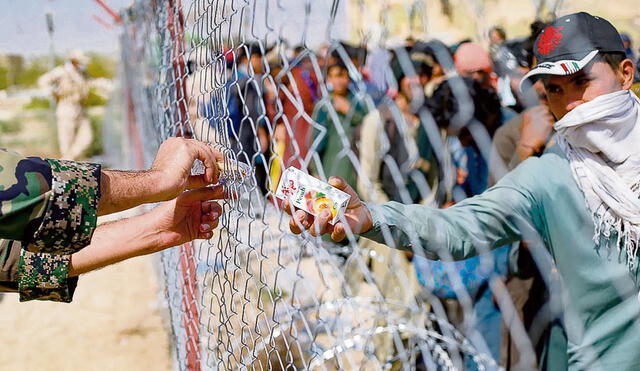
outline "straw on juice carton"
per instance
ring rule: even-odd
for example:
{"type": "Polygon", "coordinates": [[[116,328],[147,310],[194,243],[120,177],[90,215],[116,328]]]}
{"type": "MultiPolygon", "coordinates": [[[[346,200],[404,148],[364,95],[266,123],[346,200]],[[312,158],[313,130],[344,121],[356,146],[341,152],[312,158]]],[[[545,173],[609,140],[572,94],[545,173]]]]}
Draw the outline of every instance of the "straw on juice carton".
{"type": "Polygon", "coordinates": [[[344,213],[350,199],[350,195],[312,176],[305,173],[294,167],[289,167],[284,172],[281,177],[276,193],[276,197],[282,200],[288,200],[295,208],[299,208],[317,217],[323,209],[328,209],[331,213],[332,217],[329,223],[334,224],[337,220],[339,215],[344,213]]]}

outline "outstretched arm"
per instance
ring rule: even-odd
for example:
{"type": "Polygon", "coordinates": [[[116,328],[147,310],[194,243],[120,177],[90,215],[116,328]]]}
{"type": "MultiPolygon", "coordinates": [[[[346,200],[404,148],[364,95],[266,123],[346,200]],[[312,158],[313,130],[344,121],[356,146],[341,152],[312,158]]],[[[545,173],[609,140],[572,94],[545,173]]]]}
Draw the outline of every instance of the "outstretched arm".
{"type": "MultiPolygon", "coordinates": [[[[316,218],[301,210],[294,211],[289,227],[295,234],[307,230],[314,236],[328,234],[336,241],[344,239],[348,231],[400,249],[411,249],[420,246],[430,258],[450,255],[455,259],[465,259],[492,248],[498,247],[510,242],[520,240],[525,230],[531,226],[532,214],[535,202],[526,186],[518,185],[517,172],[509,175],[495,186],[481,195],[466,200],[448,209],[437,209],[421,205],[405,205],[394,201],[379,205],[366,204],[360,201],[357,194],[340,178],[330,178],[330,184],[350,194],[351,199],[342,221],[332,225],[328,223],[331,217],[328,212],[321,214],[316,218]]],[[[291,213],[290,207],[287,203],[286,210],[291,213]]],[[[528,169],[522,169],[521,173],[527,173],[528,169]]]]}
{"type": "Polygon", "coordinates": [[[147,214],[102,225],[96,229],[89,245],[71,256],[69,267],[68,276],[72,277],[137,256],[149,254],[188,242],[195,239],[207,239],[212,237],[212,230],[217,227],[222,208],[219,204],[208,200],[224,198],[224,191],[221,185],[217,187],[207,187],[183,193],[175,199],[158,206],[147,214]]]}
{"type": "Polygon", "coordinates": [[[428,257],[434,258],[451,255],[454,260],[462,260],[521,239],[524,229],[530,225],[529,211],[531,204],[525,195],[518,189],[497,186],[482,194],[466,200],[446,209],[438,209],[421,205],[405,205],[394,201],[380,205],[367,205],[372,215],[372,229],[361,235],[382,243],[391,244],[384,236],[384,229],[388,230],[391,239],[399,249],[410,249],[421,245],[428,257]]]}
{"type": "Polygon", "coordinates": [[[77,282],[78,275],[133,257],[148,254],[188,242],[197,238],[211,238],[213,229],[217,227],[222,208],[219,204],[207,200],[223,198],[224,189],[220,186],[203,188],[183,193],[175,199],[159,205],[147,214],[99,226],[93,234],[90,243],[82,250],[69,254],[34,253],[22,248],[19,241],[5,241],[0,246],[13,257],[12,261],[0,259],[0,291],[19,291],[21,301],[32,300],[47,300],[71,302],[77,282]]]}

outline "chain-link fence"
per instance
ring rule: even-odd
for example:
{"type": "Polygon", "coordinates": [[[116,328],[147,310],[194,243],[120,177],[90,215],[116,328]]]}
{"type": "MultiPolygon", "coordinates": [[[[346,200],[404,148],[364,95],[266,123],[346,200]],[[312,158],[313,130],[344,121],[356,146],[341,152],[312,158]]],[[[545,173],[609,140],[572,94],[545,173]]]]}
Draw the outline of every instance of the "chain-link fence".
{"type": "MultiPolygon", "coordinates": [[[[341,244],[307,234],[292,235],[280,200],[273,196],[282,173],[290,165],[323,179],[339,174],[368,203],[391,201],[445,208],[483,191],[513,166],[491,141],[499,127],[538,98],[521,96],[515,88],[502,97],[495,93],[498,84],[512,84],[520,70],[530,63],[527,37],[483,53],[477,43],[462,43],[451,47],[429,38],[426,1],[341,0],[157,0],[139,1],[123,12],[122,59],[119,100],[125,108],[123,128],[112,131],[113,146],[122,148],[115,161],[136,169],[148,166],[162,140],[175,135],[206,141],[225,155],[224,170],[250,165],[249,176],[229,180],[225,186],[231,197],[225,201],[219,229],[211,240],[195,242],[166,251],[161,256],[179,369],[497,369],[499,362],[534,368],[536,354],[526,330],[547,328],[557,317],[557,303],[550,299],[545,316],[533,318],[537,325],[523,323],[516,314],[519,299],[511,297],[506,282],[517,246],[505,246],[460,263],[428,260],[420,249],[396,250],[397,241],[387,232],[384,245],[350,233],[341,244]]],[[[551,259],[542,248],[530,258],[537,263],[543,289],[554,292],[551,259]]],[[[477,33],[484,39],[489,28],[482,21],[482,0],[466,2],[476,13],[477,33]]],[[[541,242],[534,233],[527,238],[529,246],[541,242]]],[[[446,13],[450,1],[441,0],[439,7],[446,13]]],[[[448,260],[455,258],[443,252],[439,259],[448,260]]]]}

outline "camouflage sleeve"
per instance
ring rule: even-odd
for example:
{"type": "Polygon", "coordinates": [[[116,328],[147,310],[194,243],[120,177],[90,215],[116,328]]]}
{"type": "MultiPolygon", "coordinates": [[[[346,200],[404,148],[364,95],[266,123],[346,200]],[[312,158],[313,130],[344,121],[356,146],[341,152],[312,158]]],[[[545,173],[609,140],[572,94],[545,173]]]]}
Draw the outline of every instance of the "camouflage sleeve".
{"type": "Polygon", "coordinates": [[[65,302],[71,302],[78,281],[77,277],[68,278],[68,270],[70,255],[58,255],[42,253],[32,253],[22,248],[22,244],[18,241],[6,240],[0,240],[0,292],[19,292],[21,301],[36,300],[47,300],[65,302]]]}
{"type": "Polygon", "coordinates": [[[25,158],[13,153],[0,149],[0,238],[15,240],[11,243],[5,242],[0,245],[0,254],[3,271],[0,272],[0,290],[15,288],[20,292],[21,300],[41,299],[46,300],[70,301],[75,287],[76,279],[67,279],[68,267],[70,255],[88,245],[96,225],[99,193],[100,169],[99,165],[59,160],[43,159],[33,157],[25,158]],[[21,241],[21,248],[16,250],[15,241],[21,241]]]}
{"type": "Polygon", "coordinates": [[[31,252],[69,255],[89,244],[97,219],[97,206],[99,195],[100,166],[92,164],[50,159],[45,160],[34,157],[25,158],[11,152],[0,150],[0,238],[22,241],[24,248],[31,252]]]}
{"type": "Polygon", "coordinates": [[[20,255],[21,245],[18,241],[4,240],[0,240],[0,292],[18,292],[18,266],[20,255]]]}

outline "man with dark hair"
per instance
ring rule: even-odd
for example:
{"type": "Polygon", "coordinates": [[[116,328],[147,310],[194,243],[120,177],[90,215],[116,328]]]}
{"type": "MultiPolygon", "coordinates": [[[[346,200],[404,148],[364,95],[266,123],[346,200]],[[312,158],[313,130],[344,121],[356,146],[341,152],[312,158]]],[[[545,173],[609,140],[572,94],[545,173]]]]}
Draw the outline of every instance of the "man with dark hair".
{"type": "MultiPolygon", "coordinates": [[[[622,41],[615,27],[605,20],[586,13],[577,13],[558,18],[541,33],[533,47],[538,64],[525,77],[525,85],[531,79],[542,78],[551,111],[556,119],[557,143],[539,158],[529,158],[486,192],[445,210],[439,210],[419,205],[407,205],[391,202],[381,205],[366,204],[360,201],[356,193],[338,178],[330,178],[330,184],[346,191],[352,196],[342,221],[330,226],[331,214],[323,213],[316,218],[297,210],[289,225],[294,234],[309,228],[312,235],[329,234],[335,240],[342,240],[348,231],[381,242],[387,241],[383,236],[391,236],[396,246],[408,249],[423,249],[427,257],[450,256],[454,259],[463,259],[514,241],[528,240],[533,258],[546,248],[550,254],[537,262],[552,257],[563,284],[562,305],[568,342],[569,370],[633,370],[640,364],[640,306],[638,302],[639,261],[637,252],[640,241],[640,145],[640,101],[629,89],[633,82],[635,67],[631,60],[625,58],[614,68],[607,62],[609,53],[625,53],[622,41]]],[[[559,365],[550,365],[548,369],[559,369],[559,365]]]]}
{"type": "Polygon", "coordinates": [[[490,45],[500,44],[506,40],[506,33],[503,27],[499,26],[495,26],[490,29],[489,34],[490,45]]]}
{"type": "MultiPolygon", "coordinates": [[[[459,143],[450,138],[449,142],[454,164],[458,170],[458,191],[464,191],[464,198],[481,193],[487,188],[489,176],[487,162],[482,155],[476,140],[469,129],[469,125],[474,121],[479,122],[491,138],[502,122],[502,113],[499,99],[494,90],[481,87],[480,83],[470,78],[454,77],[441,84],[429,102],[430,108],[436,122],[451,137],[455,137],[459,143]],[[461,114],[464,110],[464,102],[455,94],[453,86],[457,83],[465,87],[469,95],[470,101],[474,108],[472,115],[461,114]],[[460,155],[454,154],[456,146],[462,151],[460,155]]],[[[458,196],[458,201],[463,195],[458,196]]]]}
{"type": "Polygon", "coordinates": [[[349,158],[348,153],[357,152],[355,144],[356,138],[356,132],[359,128],[366,113],[364,102],[357,99],[349,90],[350,79],[348,71],[345,65],[341,63],[336,63],[327,67],[326,83],[330,96],[330,100],[320,100],[315,107],[313,116],[316,122],[322,126],[324,130],[314,130],[314,136],[318,142],[317,151],[321,161],[323,170],[328,174],[338,174],[352,187],[356,188],[357,174],[354,165],[356,158],[349,158]],[[345,148],[345,141],[351,145],[345,148]]]}

